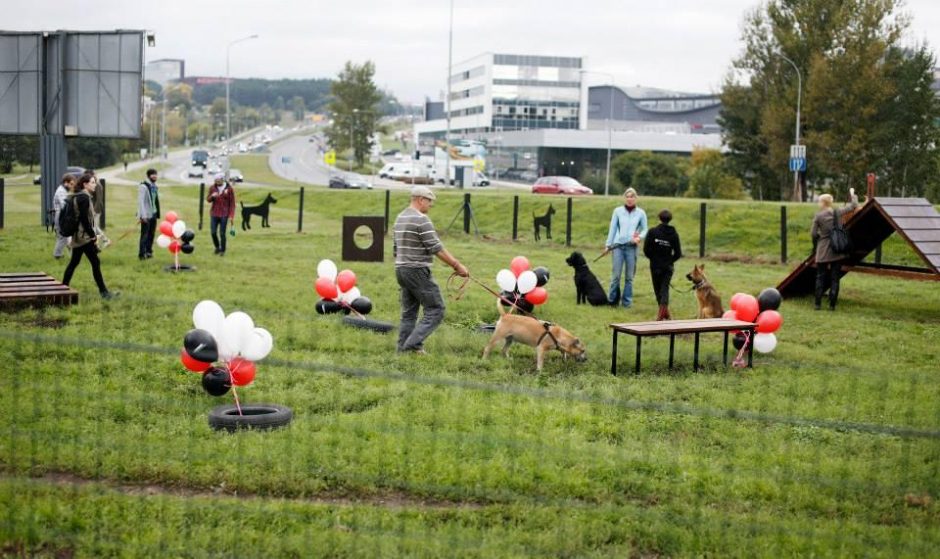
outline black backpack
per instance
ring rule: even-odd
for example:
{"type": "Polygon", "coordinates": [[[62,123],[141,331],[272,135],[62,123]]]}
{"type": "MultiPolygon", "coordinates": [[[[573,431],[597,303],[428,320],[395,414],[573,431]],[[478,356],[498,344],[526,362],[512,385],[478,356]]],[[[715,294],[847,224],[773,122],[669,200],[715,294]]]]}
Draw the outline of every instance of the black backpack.
{"type": "Polygon", "coordinates": [[[842,223],[842,216],[837,212],[833,212],[834,221],[832,230],[830,234],[830,245],[833,252],[844,255],[849,254],[853,248],[852,242],[842,223]]]}
{"type": "Polygon", "coordinates": [[[74,197],[66,198],[66,203],[60,211],[58,219],[58,226],[59,234],[64,237],[74,236],[78,230],[78,214],[77,203],[74,197]]]}

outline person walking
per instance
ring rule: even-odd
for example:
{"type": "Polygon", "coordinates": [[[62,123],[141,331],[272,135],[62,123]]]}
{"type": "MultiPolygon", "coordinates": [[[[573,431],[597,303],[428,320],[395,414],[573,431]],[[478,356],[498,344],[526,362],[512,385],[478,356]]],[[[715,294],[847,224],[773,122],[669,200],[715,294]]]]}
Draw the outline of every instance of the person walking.
{"type": "Polygon", "coordinates": [[[73,192],[66,199],[65,204],[72,204],[78,223],[77,229],[70,239],[71,258],[66,268],[62,283],[66,286],[70,285],[73,275],[83,256],[87,258],[92,268],[93,278],[103,299],[111,299],[118,294],[108,290],[103,278],[99,256],[99,250],[94,226],[95,218],[94,206],[90,194],[86,189],[87,184],[94,178],[90,175],[83,175],[75,184],[73,192]]]}
{"type": "Polygon", "coordinates": [[[858,207],[858,198],[855,192],[854,188],[850,188],[850,202],[844,207],[839,209],[833,208],[833,197],[829,194],[824,194],[820,196],[818,201],[820,210],[814,217],[811,228],[811,236],[814,244],[815,258],[817,269],[815,287],[815,310],[820,310],[823,296],[828,288],[829,311],[835,310],[840,288],[841,268],[841,261],[848,255],[836,253],[832,248],[830,237],[837,220],[842,220],[844,215],[858,207]]]}
{"type": "Polygon", "coordinates": [[[157,224],[160,214],[159,194],[157,184],[158,174],[156,170],[151,168],[146,171],[146,180],[140,183],[138,190],[138,205],[137,216],[140,223],[140,235],[138,257],[142,260],[153,257],[153,245],[157,224]]]}
{"type": "Polygon", "coordinates": [[[650,261],[650,269],[653,288],[659,308],[657,320],[671,320],[669,309],[669,291],[675,262],[682,257],[680,238],[675,228],[670,225],[673,216],[669,210],[665,209],[658,214],[660,224],[649,230],[645,240],[643,250],[644,254],[650,261]]]}
{"type": "Polygon", "coordinates": [[[236,204],[236,197],[231,181],[226,182],[223,173],[215,174],[214,183],[209,190],[207,201],[211,204],[210,217],[210,228],[212,240],[215,247],[215,255],[224,256],[226,249],[226,237],[228,220],[231,220],[234,227],[234,220],[236,204]]]}
{"type": "Polygon", "coordinates": [[[91,198],[93,209],[94,220],[92,224],[97,239],[96,242],[99,252],[105,249],[110,245],[111,241],[104,233],[100,226],[101,216],[103,209],[103,199],[98,190],[98,179],[94,171],[89,171],[85,173],[90,177],[85,184],[85,190],[91,198]]]}
{"type": "Polygon", "coordinates": [[[468,269],[445,249],[430,219],[427,215],[437,196],[426,186],[414,186],[411,191],[411,203],[396,218],[393,230],[396,279],[400,287],[401,316],[397,348],[399,352],[413,352],[425,355],[424,342],[443,320],[445,305],[440,289],[432,277],[431,268],[434,256],[449,265],[461,277],[469,277],[468,269]],[[425,308],[421,321],[417,322],[419,307],[425,308]]]}
{"type": "Polygon", "coordinates": [[[53,197],[53,226],[56,236],[56,240],[53,255],[55,259],[60,259],[63,257],[65,248],[68,246],[69,238],[60,234],[58,222],[59,216],[67,198],[75,186],[76,178],[73,174],[65,174],[62,178],[61,184],[57,188],[53,197]]]}
{"type": "Polygon", "coordinates": [[[611,305],[617,305],[619,299],[624,308],[630,308],[633,300],[633,279],[636,271],[637,249],[647,236],[647,217],[644,211],[637,206],[637,192],[631,187],[624,192],[624,204],[613,211],[604,253],[612,253],[612,272],[608,296],[608,300],[611,305]],[[623,288],[621,293],[620,280],[624,276],[623,288]]]}

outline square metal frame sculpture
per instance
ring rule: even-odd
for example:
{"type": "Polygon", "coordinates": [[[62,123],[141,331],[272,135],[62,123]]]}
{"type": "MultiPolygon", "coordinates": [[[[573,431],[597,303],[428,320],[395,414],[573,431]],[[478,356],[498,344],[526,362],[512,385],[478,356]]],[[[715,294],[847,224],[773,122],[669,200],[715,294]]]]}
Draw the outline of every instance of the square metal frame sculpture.
{"type": "Polygon", "coordinates": [[[344,216],[342,228],[342,261],[375,262],[384,262],[384,238],[385,220],[384,216],[344,216]],[[367,227],[372,233],[372,243],[369,247],[363,248],[358,247],[355,242],[355,233],[361,227],[367,227]]]}

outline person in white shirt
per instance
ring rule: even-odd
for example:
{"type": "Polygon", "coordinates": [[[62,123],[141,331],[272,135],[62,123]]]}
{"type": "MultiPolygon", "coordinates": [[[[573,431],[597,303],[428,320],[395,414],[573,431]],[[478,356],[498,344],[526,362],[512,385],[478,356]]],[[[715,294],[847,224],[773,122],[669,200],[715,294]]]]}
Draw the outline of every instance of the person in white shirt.
{"type": "Polygon", "coordinates": [[[65,174],[62,179],[61,183],[56,190],[53,197],[53,226],[56,236],[56,240],[53,255],[55,259],[59,259],[63,257],[65,248],[69,245],[70,237],[64,237],[59,232],[58,219],[67,197],[72,191],[74,187],[76,179],[72,174],[65,174]]]}

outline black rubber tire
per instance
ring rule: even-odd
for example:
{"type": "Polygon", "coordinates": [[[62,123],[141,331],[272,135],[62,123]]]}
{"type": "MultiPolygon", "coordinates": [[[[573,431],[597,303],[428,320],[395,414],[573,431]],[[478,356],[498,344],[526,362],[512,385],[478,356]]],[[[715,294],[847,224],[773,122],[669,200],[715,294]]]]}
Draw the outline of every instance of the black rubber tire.
{"type": "Polygon", "coordinates": [[[237,407],[233,405],[225,405],[217,406],[209,412],[208,421],[211,428],[215,430],[225,430],[231,432],[241,429],[269,430],[288,425],[292,419],[292,411],[289,407],[273,404],[252,404],[241,406],[242,415],[239,415],[237,407]]]}
{"type": "Polygon", "coordinates": [[[392,331],[395,327],[393,324],[369,319],[363,319],[351,316],[343,317],[343,322],[348,325],[358,328],[370,330],[380,333],[387,333],[392,331]]]}

